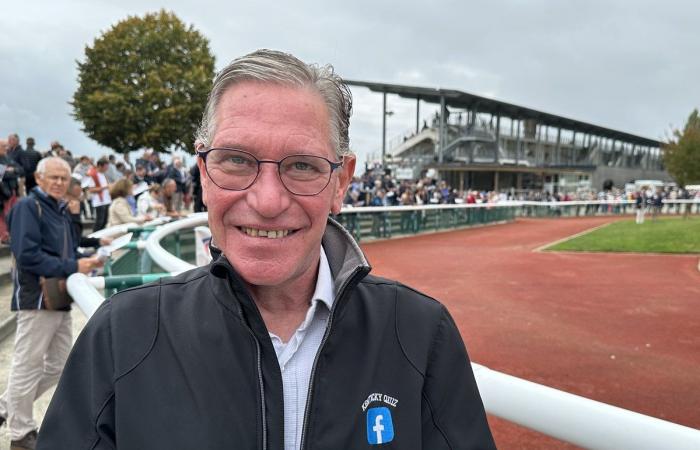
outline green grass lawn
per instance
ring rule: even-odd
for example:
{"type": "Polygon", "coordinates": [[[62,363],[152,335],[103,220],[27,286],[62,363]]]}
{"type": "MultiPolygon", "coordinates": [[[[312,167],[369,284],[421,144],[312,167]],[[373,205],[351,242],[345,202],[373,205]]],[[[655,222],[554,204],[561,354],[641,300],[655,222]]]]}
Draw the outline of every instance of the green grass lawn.
{"type": "Polygon", "coordinates": [[[547,248],[550,251],[584,251],[607,252],[700,253],[700,217],[695,216],[685,220],[680,217],[663,217],[652,221],[648,216],[643,224],[637,225],[633,219],[615,222],[602,228],[547,248]]]}

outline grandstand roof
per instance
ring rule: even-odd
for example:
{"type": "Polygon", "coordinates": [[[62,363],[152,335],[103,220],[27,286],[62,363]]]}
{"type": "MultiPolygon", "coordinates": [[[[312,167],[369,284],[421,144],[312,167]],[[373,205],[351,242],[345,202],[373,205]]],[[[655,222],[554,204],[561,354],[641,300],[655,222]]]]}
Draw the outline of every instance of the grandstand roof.
{"type": "Polygon", "coordinates": [[[542,124],[613,139],[644,146],[660,147],[662,142],[625,132],[544,112],[465,92],[456,90],[371,82],[345,79],[346,84],[353,86],[368,87],[371,91],[395,94],[405,98],[421,99],[427,102],[439,104],[442,96],[447,106],[462,108],[518,119],[532,119],[542,124]]]}

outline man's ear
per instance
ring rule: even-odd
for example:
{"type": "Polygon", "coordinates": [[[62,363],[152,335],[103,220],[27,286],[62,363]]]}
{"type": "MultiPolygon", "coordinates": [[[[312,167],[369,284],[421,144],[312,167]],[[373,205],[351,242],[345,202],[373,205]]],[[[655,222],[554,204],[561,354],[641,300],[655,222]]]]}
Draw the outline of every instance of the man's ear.
{"type": "Polygon", "coordinates": [[[211,181],[209,180],[204,161],[203,157],[197,156],[197,160],[196,162],[198,166],[200,173],[200,182],[202,186],[202,201],[205,206],[209,203],[207,201],[208,191],[211,185],[211,181]]]}
{"type": "Polygon", "coordinates": [[[356,162],[356,158],[355,155],[345,155],[343,158],[343,166],[338,171],[338,183],[335,190],[331,207],[331,213],[335,215],[339,214],[341,210],[344,197],[347,189],[354,174],[356,162]]]}

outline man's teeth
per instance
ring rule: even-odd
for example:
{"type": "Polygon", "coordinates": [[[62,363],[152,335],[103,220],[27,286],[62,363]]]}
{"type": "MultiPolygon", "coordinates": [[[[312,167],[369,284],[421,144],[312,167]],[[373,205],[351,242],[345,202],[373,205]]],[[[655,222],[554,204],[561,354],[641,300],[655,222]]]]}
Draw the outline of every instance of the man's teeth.
{"type": "Polygon", "coordinates": [[[241,229],[248,235],[254,237],[266,237],[269,239],[273,239],[285,237],[291,233],[291,230],[262,230],[253,228],[243,227],[241,229]]]}

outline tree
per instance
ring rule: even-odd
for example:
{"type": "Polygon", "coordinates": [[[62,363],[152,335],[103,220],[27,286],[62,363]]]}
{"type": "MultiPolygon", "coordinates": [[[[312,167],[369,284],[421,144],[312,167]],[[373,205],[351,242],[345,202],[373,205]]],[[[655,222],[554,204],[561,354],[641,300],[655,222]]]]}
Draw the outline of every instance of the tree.
{"type": "Polygon", "coordinates": [[[84,62],[78,62],[78,76],[79,86],[73,97],[74,117],[83,123],[83,132],[99,143],[120,153],[124,153],[142,148],[151,148],[166,153],[173,149],[192,149],[195,130],[201,118],[214,74],[214,58],[210,53],[208,40],[191,26],[187,26],[172,13],[162,10],[142,17],[129,17],[113,26],[94,41],[92,47],[86,45],[84,62]]]}
{"type": "Polygon", "coordinates": [[[700,119],[697,108],[690,115],[683,131],[677,130],[673,130],[669,143],[664,146],[664,163],[669,173],[676,181],[678,185],[683,186],[690,184],[700,184],[700,119]]]}

